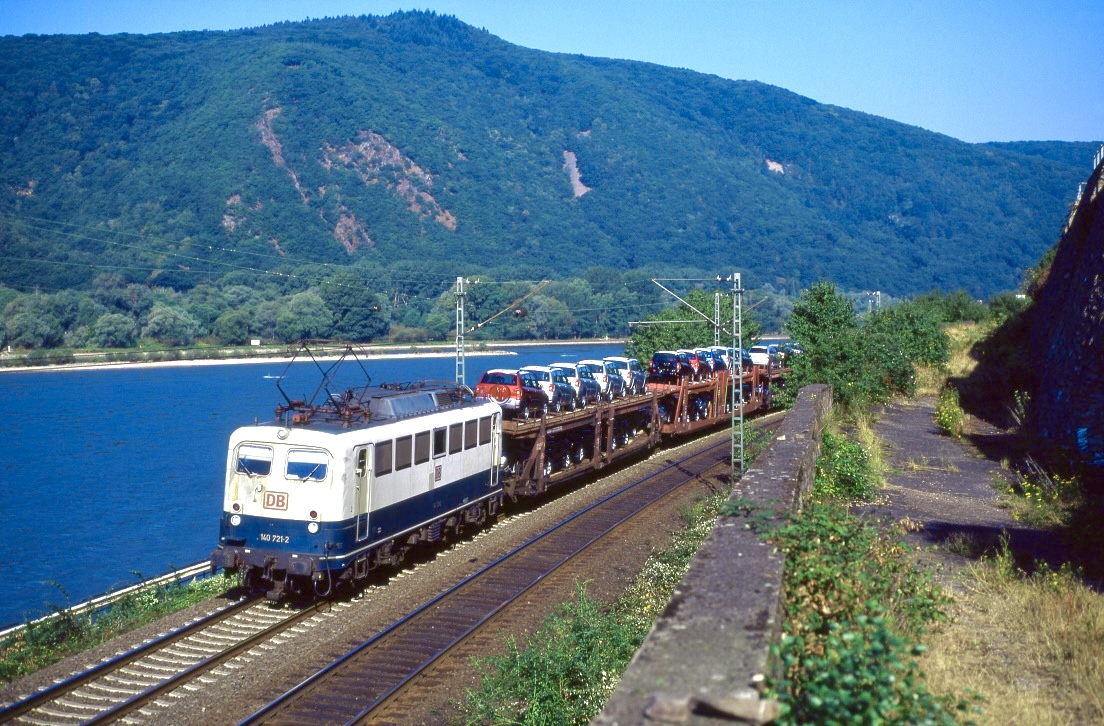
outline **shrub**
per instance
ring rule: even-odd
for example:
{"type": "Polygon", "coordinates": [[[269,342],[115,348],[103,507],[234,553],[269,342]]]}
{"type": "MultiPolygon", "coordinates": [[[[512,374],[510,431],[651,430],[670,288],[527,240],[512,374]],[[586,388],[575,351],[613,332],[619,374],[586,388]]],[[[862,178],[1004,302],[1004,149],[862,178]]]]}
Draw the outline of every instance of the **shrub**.
{"type": "Polygon", "coordinates": [[[787,557],[785,576],[785,620],[779,642],[771,648],[782,673],[770,686],[786,710],[779,723],[955,723],[955,712],[968,704],[929,692],[915,659],[924,650],[918,641],[928,623],[943,619],[948,600],[926,574],[913,567],[908,547],[849,514],[841,504],[814,503],[768,537],[787,557]]]}

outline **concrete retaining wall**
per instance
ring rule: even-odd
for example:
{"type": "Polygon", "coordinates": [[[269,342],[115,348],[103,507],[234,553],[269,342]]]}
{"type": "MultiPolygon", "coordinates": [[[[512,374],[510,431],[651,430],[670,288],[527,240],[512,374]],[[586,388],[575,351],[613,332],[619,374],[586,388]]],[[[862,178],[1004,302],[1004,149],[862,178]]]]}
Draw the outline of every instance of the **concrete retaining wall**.
{"type": "MultiPolygon", "coordinates": [[[[660,722],[705,723],[731,722],[733,716],[768,721],[776,704],[760,700],[758,691],[769,668],[768,647],[778,633],[784,559],[747,527],[744,517],[721,517],[695,558],[669,604],[629,666],[603,712],[592,723],[612,726],[660,722]]],[[[769,446],[733,489],[730,501],[748,501],[767,518],[781,518],[798,508],[812,485],[822,429],[832,408],[829,387],[815,384],[800,390],[795,404],[769,446]]]]}

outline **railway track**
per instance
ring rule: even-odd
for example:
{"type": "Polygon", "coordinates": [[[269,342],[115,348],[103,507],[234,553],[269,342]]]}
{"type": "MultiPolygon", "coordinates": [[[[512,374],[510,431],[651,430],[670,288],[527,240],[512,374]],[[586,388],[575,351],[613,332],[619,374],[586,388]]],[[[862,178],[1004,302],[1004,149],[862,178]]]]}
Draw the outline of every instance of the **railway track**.
{"type": "Polygon", "coordinates": [[[0,722],[44,725],[109,723],[127,716],[128,720],[155,720],[156,716],[144,719],[139,711],[181,686],[203,676],[230,660],[319,614],[319,606],[299,610],[276,609],[264,600],[249,598],[238,601],[12,704],[0,710],[0,722]]]}
{"type": "Polygon", "coordinates": [[[405,720],[398,701],[417,701],[410,697],[424,673],[440,664],[448,654],[505,613],[508,608],[598,541],[613,537],[638,514],[729,458],[729,440],[725,440],[682,458],[608,496],[496,560],[331,663],[242,722],[248,724],[359,723],[381,719],[397,723],[405,720]]]}

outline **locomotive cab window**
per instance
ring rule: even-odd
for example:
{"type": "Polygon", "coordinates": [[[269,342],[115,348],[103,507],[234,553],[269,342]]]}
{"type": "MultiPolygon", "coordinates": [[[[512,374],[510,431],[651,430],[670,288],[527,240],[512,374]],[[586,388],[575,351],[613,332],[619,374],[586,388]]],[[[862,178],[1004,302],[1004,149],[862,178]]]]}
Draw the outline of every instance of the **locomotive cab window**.
{"type": "Polygon", "coordinates": [[[469,449],[474,448],[477,444],[477,432],[478,420],[472,420],[465,422],[465,449],[469,449]]]}
{"type": "Polygon", "coordinates": [[[446,455],[447,451],[447,429],[443,427],[433,430],[433,458],[438,458],[446,455]]]}
{"type": "Polygon", "coordinates": [[[235,471],[253,476],[266,476],[270,473],[273,456],[272,448],[261,446],[242,445],[238,447],[235,471]]]}
{"type": "Polygon", "coordinates": [[[488,416],[479,419],[478,428],[479,437],[478,441],[480,445],[490,444],[492,431],[492,417],[488,416]]]}
{"type": "Polygon", "coordinates": [[[415,435],[414,446],[414,463],[419,464],[424,463],[430,459],[430,431],[420,432],[415,435]]]}
{"type": "Polygon", "coordinates": [[[286,478],[304,481],[308,480],[323,481],[326,477],[328,468],[329,458],[327,452],[312,450],[293,450],[288,453],[286,472],[286,478]]]}

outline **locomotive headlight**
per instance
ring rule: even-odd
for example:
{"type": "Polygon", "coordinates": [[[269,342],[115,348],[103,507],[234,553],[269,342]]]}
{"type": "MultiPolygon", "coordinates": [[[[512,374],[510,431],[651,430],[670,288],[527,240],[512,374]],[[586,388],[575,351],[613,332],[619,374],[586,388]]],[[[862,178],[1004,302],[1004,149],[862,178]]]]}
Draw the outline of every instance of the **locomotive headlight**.
{"type": "Polygon", "coordinates": [[[319,524],[316,522],[310,522],[307,527],[309,533],[316,534],[319,530],[319,524]]]}
{"type": "Polygon", "coordinates": [[[239,526],[241,522],[241,518],[239,514],[235,514],[230,517],[230,522],[234,527],[239,526]]]}

